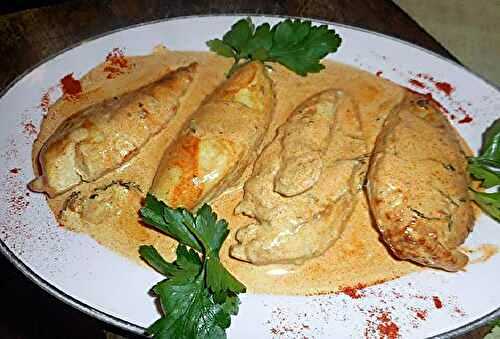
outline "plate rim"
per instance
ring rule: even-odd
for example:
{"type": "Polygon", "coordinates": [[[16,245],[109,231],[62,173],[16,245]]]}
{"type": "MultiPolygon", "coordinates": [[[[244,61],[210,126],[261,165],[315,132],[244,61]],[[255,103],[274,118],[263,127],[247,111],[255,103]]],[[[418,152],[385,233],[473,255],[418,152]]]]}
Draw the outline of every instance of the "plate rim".
{"type": "MultiPolygon", "coordinates": [[[[22,79],[38,67],[67,52],[82,45],[118,32],[168,21],[202,18],[233,17],[244,16],[252,18],[267,17],[275,18],[308,20],[328,25],[332,25],[373,35],[399,43],[417,49],[460,68],[467,73],[479,79],[497,91],[500,91],[500,86],[495,85],[489,80],[473,71],[468,67],[435,52],[410,42],[389,35],[359,27],[321,19],[276,14],[235,12],[235,13],[202,14],[166,17],[138,23],[103,32],[75,43],[57,52],[51,54],[25,70],[6,85],[0,92],[0,100],[22,79]]],[[[68,305],[94,318],[122,329],[130,331],[135,334],[144,335],[146,328],[99,310],[76,298],[66,293],[46,280],[36,273],[27,265],[0,239],[0,251],[14,267],[20,271],[30,280],[46,292],[68,305]]],[[[446,339],[465,334],[480,327],[500,318],[500,304],[497,309],[479,318],[454,329],[432,336],[427,339],[446,339]]]]}

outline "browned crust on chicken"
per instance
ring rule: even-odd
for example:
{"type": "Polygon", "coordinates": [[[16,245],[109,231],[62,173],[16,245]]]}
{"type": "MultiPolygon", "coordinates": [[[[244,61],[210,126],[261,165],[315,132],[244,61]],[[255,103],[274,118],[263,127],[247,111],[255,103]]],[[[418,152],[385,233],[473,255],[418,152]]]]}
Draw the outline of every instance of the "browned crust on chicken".
{"type": "Polygon", "coordinates": [[[435,102],[424,96],[408,92],[402,104],[390,113],[377,140],[370,162],[367,189],[370,207],[383,240],[397,257],[416,262],[420,264],[450,271],[461,270],[468,262],[467,256],[458,249],[472,229],[474,218],[473,210],[468,194],[469,178],[467,170],[467,158],[461,146],[459,137],[435,102]]]}
{"type": "Polygon", "coordinates": [[[133,92],[98,103],[75,114],[63,122],[46,142],[40,152],[38,158],[43,174],[31,182],[29,186],[34,191],[45,192],[51,197],[57,196],[82,183],[94,181],[128,161],[137,154],[140,148],[152,137],[161,131],[177,111],[180,103],[179,99],[183,96],[193,80],[196,70],[196,62],[170,73],[159,81],[133,92]]]}
{"type": "Polygon", "coordinates": [[[257,265],[272,264],[299,264],[308,259],[321,255],[340,237],[356,204],[367,164],[365,143],[360,127],[357,107],[349,96],[341,91],[333,89],[321,92],[307,100],[294,111],[285,124],[279,128],[277,136],[266,148],[258,158],[251,177],[245,184],[244,197],[236,211],[255,218],[255,223],[239,229],[236,236],[238,243],[231,250],[231,256],[257,265]]]}
{"type": "Polygon", "coordinates": [[[235,185],[244,171],[255,159],[271,120],[271,113],[274,108],[274,94],[271,81],[263,64],[259,62],[252,62],[242,67],[214,91],[192,115],[186,127],[167,149],[159,166],[150,192],[170,206],[192,209],[218,196],[227,189],[235,185]]]}

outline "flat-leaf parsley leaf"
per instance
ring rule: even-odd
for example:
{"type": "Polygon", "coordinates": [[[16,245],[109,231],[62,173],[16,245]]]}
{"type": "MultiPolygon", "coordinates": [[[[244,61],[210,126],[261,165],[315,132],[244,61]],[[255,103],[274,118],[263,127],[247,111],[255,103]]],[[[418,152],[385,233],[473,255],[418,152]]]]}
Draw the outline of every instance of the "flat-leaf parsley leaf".
{"type": "Polygon", "coordinates": [[[500,119],[498,119],[488,128],[484,134],[484,139],[482,148],[478,156],[469,158],[469,172],[473,178],[481,181],[481,186],[485,188],[492,188],[496,187],[496,192],[478,192],[472,188],[473,199],[485,212],[498,221],[500,221],[500,193],[497,188],[500,184],[500,119]]]}
{"type": "Polygon", "coordinates": [[[227,33],[225,33],[222,39],[214,39],[207,42],[210,50],[222,56],[233,57],[235,61],[229,73],[230,74],[241,65],[240,61],[259,60],[263,62],[278,62],[297,74],[304,76],[310,73],[317,73],[325,67],[319,61],[330,53],[336,52],[343,40],[333,29],[329,29],[327,25],[313,26],[310,20],[287,19],[271,27],[267,22],[255,28],[250,18],[246,18],[236,22],[227,33]]]}
{"type": "Polygon", "coordinates": [[[164,315],[146,330],[156,339],[171,338],[189,339],[200,338],[226,338],[225,330],[231,325],[231,315],[238,314],[239,299],[237,294],[246,292],[245,286],[234,277],[220,262],[219,251],[229,232],[226,220],[217,220],[217,216],[208,205],[204,205],[194,214],[182,208],[173,209],[158,200],[149,193],[144,206],[139,212],[143,221],[179,241],[176,253],[177,257],[173,263],[166,262],[153,246],[141,246],[139,252],[142,258],[151,266],[167,278],[153,287],[153,291],[159,298],[164,315]]]}

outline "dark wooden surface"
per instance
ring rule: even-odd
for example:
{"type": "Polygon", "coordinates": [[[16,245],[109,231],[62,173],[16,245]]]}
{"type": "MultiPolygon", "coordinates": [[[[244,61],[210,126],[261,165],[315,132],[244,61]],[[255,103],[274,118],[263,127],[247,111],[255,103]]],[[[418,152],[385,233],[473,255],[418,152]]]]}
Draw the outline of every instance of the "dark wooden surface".
{"type": "MultiPolygon", "coordinates": [[[[31,66],[71,45],[101,33],[130,25],[162,18],[198,14],[235,13],[249,13],[278,14],[323,19],[356,26],[394,36],[414,43],[450,58],[455,59],[443,47],[391,1],[387,0],[280,0],[164,0],[88,0],[86,1],[69,1],[59,5],[32,9],[0,16],[0,53],[2,62],[0,69],[0,89],[4,88],[11,81],[31,66]]],[[[2,310],[0,320],[0,338],[28,339],[37,338],[105,338],[104,330],[127,335],[121,331],[92,318],[66,305],[40,289],[19,272],[4,258],[0,256],[0,291],[2,310]]],[[[483,328],[473,334],[461,338],[481,338],[487,330],[483,328]]]]}
{"type": "Polygon", "coordinates": [[[325,19],[357,26],[395,36],[422,46],[449,57],[452,57],[439,43],[424,31],[408,16],[389,0],[280,0],[276,1],[264,0],[172,0],[168,1],[154,0],[89,0],[69,2],[56,6],[46,7],[10,14],[0,17],[0,54],[2,58],[2,66],[0,70],[0,89],[30,66],[66,47],[98,34],[129,25],[161,18],[197,14],[242,12],[249,13],[283,14],[325,19]]]}

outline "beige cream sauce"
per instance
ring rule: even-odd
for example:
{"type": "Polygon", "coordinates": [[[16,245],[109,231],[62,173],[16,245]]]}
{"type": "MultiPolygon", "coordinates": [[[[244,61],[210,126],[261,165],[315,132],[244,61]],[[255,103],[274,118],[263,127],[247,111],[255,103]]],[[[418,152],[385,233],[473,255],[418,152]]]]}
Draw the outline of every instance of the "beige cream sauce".
{"type": "Polygon", "coordinates": [[[469,257],[469,263],[472,264],[484,262],[488,260],[493,256],[499,254],[499,249],[498,245],[485,243],[486,244],[482,244],[475,248],[471,248],[466,246],[462,246],[461,248],[469,257]]]}
{"type": "MultiPolygon", "coordinates": [[[[236,188],[218,198],[212,204],[219,216],[228,220],[231,232],[221,252],[222,259],[231,272],[253,292],[303,295],[334,292],[346,287],[361,284],[367,285],[396,278],[420,269],[414,264],[393,259],[379,239],[379,235],[372,225],[366,201],[362,195],[341,239],[322,256],[311,260],[300,266],[256,266],[238,261],[228,256],[228,247],[235,242],[234,234],[237,229],[250,222],[249,218],[232,214],[242,195],[242,188],[236,188]]],[[[33,148],[33,155],[37,154],[42,144],[65,118],[95,102],[130,91],[159,78],[171,69],[197,61],[200,69],[193,84],[183,100],[180,110],[165,130],[150,140],[133,159],[117,170],[92,183],[81,185],[73,190],[87,194],[93,189],[118,179],[136,182],[146,193],[151,183],[163,151],[199,104],[225,77],[224,73],[230,68],[231,60],[205,52],[173,52],[158,47],[151,56],[129,57],[130,71],[113,79],[106,79],[101,64],[81,79],[83,90],[82,96],[76,101],[62,99],[51,106],[33,148]]],[[[279,66],[274,66],[270,74],[274,84],[277,103],[272,124],[266,138],[266,144],[273,138],[276,127],[283,123],[294,107],[316,92],[333,87],[347,90],[360,104],[363,127],[371,148],[381,120],[376,118],[377,112],[369,110],[372,100],[385,100],[384,96],[392,97],[389,102],[402,93],[402,89],[396,85],[366,72],[338,63],[326,62],[326,69],[318,74],[300,77],[279,66]]],[[[145,226],[138,221],[136,213],[129,211],[113,225],[101,225],[90,227],[74,225],[64,225],[75,231],[88,234],[101,244],[139,263],[137,248],[143,244],[153,244],[169,259],[174,259],[175,241],[145,226]]],[[[55,216],[59,213],[70,192],[47,201],[55,216]]]]}

